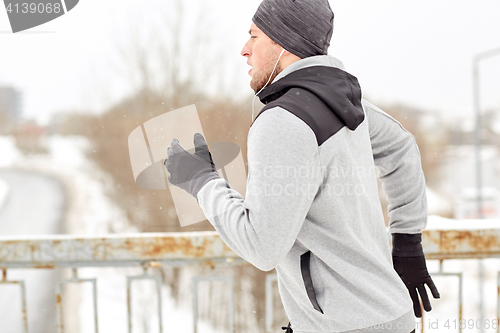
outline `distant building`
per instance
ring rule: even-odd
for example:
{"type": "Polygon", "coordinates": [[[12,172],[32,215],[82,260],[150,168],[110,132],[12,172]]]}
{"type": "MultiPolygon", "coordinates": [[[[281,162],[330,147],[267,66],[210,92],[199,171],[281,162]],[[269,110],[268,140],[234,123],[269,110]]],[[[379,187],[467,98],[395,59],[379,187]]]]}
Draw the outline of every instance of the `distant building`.
{"type": "Polygon", "coordinates": [[[18,90],[12,87],[8,86],[0,86],[0,114],[6,116],[6,118],[10,120],[15,122],[20,120],[22,116],[22,93],[18,90]]]}

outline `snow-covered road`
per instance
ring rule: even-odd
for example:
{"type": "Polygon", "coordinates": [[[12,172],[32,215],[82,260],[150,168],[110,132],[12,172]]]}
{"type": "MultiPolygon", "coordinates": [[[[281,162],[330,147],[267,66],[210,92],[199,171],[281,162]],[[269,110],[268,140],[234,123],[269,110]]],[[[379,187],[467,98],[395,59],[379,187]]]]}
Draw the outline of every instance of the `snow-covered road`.
{"type": "MultiPolygon", "coordinates": [[[[3,201],[3,206],[0,212],[0,235],[26,235],[55,234],[60,233],[61,220],[64,213],[64,193],[62,185],[54,178],[41,174],[11,169],[0,169],[0,178],[9,190],[3,201]]],[[[38,333],[52,332],[55,327],[55,287],[57,280],[57,272],[53,270],[46,270],[8,269],[7,280],[23,280],[26,287],[28,320],[29,332],[38,333]]],[[[0,285],[0,322],[2,326],[1,331],[12,333],[22,332],[21,301],[20,290],[17,285],[0,285]]]]}
{"type": "Polygon", "coordinates": [[[57,179],[41,174],[18,170],[4,170],[0,169],[0,178],[9,185],[10,191],[5,201],[3,209],[0,212],[0,235],[23,235],[56,234],[60,233],[60,223],[63,216],[64,204],[64,191],[62,186],[57,179]]]}

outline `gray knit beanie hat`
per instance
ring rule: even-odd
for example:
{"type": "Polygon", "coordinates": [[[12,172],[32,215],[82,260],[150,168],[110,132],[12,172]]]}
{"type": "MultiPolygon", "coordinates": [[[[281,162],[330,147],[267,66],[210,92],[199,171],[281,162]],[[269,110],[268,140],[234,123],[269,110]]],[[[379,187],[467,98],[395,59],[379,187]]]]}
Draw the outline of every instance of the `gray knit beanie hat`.
{"type": "Polygon", "coordinates": [[[252,20],[258,28],[262,30],[268,37],[288,51],[302,58],[318,55],[326,55],[330,42],[332,36],[334,15],[327,0],[264,0],[260,5],[255,14],[252,20]]]}

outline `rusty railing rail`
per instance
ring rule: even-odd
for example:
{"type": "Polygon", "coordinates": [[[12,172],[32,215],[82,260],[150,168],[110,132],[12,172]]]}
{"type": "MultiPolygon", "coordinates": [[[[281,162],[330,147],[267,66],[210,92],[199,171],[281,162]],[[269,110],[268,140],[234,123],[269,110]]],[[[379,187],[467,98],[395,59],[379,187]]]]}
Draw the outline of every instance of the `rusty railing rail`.
{"type": "MultiPolygon", "coordinates": [[[[143,275],[127,277],[128,332],[132,332],[131,283],[137,279],[151,279],[156,281],[159,310],[159,331],[164,332],[161,316],[161,276],[148,274],[147,267],[168,266],[172,267],[200,265],[220,266],[249,264],[225,245],[216,232],[182,232],[180,233],[154,233],[88,236],[76,235],[61,235],[12,237],[0,236],[0,269],[2,273],[0,284],[18,284],[21,289],[24,333],[28,333],[28,323],[26,309],[26,293],[23,281],[11,281],[7,279],[7,270],[14,268],[41,268],[45,269],[56,268],[71,268],[73,272],[72,278],[59,281],[55,299],[57,306],[57,332],[64,332],[61,298],[62,284],[88,282],[93,285],[93,297],[95,324],[95,332],[98,332],[96,279],[79,279],[77,269],[81,267],[98,267],[141,266],[144,270],[143,275]]],[[[447,259],[467,259],[500,258],[500,229],[473,229],[471,230],[424,230],[423,235],[423,246],[427,260],[440,260],[439,270],[431,275],[454,276],[459,278],[459,299],[458,318],[462,320],[462,273],[443,273],[442,262],[447,259]]],[[[276,274],[269,274],[266,280],[266,331],[270,333],[273,320],[272,297],[272,283],[276,281],[276,274]]],[[[233,307],[233,281],[227,277],[195,277],[192,282],[194,296],[198,280],[216,280],[227,281],[230,291],[228,302],[233,307]]],[[[228,320],[231,332],[234,332],[234,309],[231,308],[228,320]]],[[[193,308],[194,332],[197,332],[197,309],[193,308]]],[[[500,317],[500,297],[497,312],[500,317]]],[[[192,304],[197,305],[195,298],[192,304]]]]}

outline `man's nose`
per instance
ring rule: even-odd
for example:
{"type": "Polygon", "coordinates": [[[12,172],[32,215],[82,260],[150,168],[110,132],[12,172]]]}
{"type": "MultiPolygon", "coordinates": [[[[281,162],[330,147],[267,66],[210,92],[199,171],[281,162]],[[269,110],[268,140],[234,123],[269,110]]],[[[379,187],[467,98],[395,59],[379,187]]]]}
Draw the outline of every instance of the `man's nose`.
{"type": "Polygon", "coordinates": [[[249,57],[251,54],[251,49],[248,44],[248,41],[244,46],[240,53],[241,55],[245,57],[249,57]]]}

